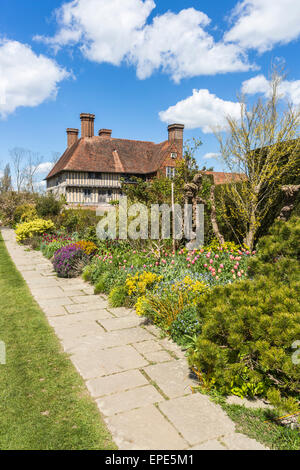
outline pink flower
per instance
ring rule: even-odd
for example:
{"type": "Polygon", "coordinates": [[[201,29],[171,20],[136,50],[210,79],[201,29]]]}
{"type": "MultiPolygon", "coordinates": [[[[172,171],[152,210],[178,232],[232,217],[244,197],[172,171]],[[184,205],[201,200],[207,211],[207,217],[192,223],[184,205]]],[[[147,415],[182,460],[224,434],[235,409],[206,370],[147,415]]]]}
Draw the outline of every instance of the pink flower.
{"type": "Polygon", "coordinates": [[[208,265],[206,264],[204,264],[204,266],[206,269],[208,265]]]}
{"type": "Polygon", "coordinates": [[[157,262],[154,264],[157,266],[160,264],[157,262]]]}
{"type": "Polygon", "coordinates": [[[219,276],[216,276],[216,280],[220,279],[219,278],[219,276]]]}
{"type": "Polygon", "coordinates": [[[218,272],[219,273],[221,273],[221,269],[219,267],[218,272]]]}
{"type": "Polygon", "coordinates": [[[213,270],[212,275],[213,276],[217,275],[216,274],[213,270]]]}
{"type": "Polygon", "coordinates": [[[173,260],[172,259],[171,264],[174,265],[175,261],[173,260]]]}
{"type": "Polygon", "coordinates": [[[135,266],[131,265],[131,269],[133,269],[133,267],[135,266]]]}
{"type": "Polygon", "coordinates": [[[241,272],[239,272],[237,273],[238,277],[241,277],[242,276],[241,272]]]}
{"type": "Polygon", "coordinates": [[[210,262],[211,265],[213,262],[213,260],[211,258],[209,262],[210,262]]]}
{"type": "Polygon", "coordinates": [[[190,268],[190,264],[188,264],[187,267],[190,268]]]}
{"type": "Polygon", "coordinates": [[[218,253],[217,255],[216,253],[215,258],[218,259],[219,257],[218,253]]]}
{"type": "Polygon", "coordinates": [[[235,272],[233,268],[231,271],[233,274],[235,272]]]}
{"type": "Polygon", "coordinates": [[[222,264],[220,264],[220,268],[223,269],[224,267],[224,265],[222,264]]]}

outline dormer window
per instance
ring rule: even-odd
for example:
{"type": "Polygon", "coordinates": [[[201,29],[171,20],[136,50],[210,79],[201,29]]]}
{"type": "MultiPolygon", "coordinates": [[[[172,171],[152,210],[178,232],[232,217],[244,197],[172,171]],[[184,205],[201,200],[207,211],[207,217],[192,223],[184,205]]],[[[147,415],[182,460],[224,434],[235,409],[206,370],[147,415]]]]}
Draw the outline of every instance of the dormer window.
{"type": "Polygon", "coordinates": [[[178,158],[177,157],[177,153],[176,152],[172,152],[171,154],[171,158],[174,159],[178,158]]]}

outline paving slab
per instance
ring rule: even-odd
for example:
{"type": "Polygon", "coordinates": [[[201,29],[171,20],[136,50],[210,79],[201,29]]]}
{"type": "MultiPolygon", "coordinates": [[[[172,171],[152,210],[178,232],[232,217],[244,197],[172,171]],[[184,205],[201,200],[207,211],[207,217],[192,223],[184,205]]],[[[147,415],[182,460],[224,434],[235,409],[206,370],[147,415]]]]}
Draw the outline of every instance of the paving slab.
{"type": "Polygon", "coordinates": [[[152,365],[143,369],[146,373],[159,387],[169,398],[174,398],[186,395],[192,393],[190,386],[195,386],[195,381],[190,378],[190,371],[186,361],[180,360],[175,360],[165,363],[152,365]]]}
{"type": "Polygon", "coordinates": [[[82,312],[82,313],[99,308],[100,309],[104,309],[107,305],[105,302],[98,299],[93,302],[85,303],[83,301],[84,297],[82,297],[82,303],[74,304],[71,299],[68,304],[63,304],[66,305],[67,312],[71,314],[74,313],[78,313],[82,312]]]}
{"type": "Polygon", "coordinates": [[[87,381],[87,386],[90,392],[93,397],[98,397],[124,391],[148,384],[147,379],[143,376],[139,370],[131,370],[124,372],[115,374],[104,377],[100,377],[93,379],[87,381]]]}
{"type": "Polygon", "coordinates": [[[161,414],[154,405],[144,407],[133,410],[110,417],[105,420],[114,437],[116,443],[120,450],[180,450],[188,448],[188,445],[184,439],[180,437],[178,433],[174,428],[161,414]]]}
{"type": "Polygon", "coordinates": [[[114,316],[119,317],[125,317],[132,316],[136,317],[136,313],[134,309],[125,308],[125,307],[114,308],[108,307],[108,309],[114,316]]]}
{"type": "Polygon", "coordinates": [[[251,400],[244,398],[243,399],[237,396],[228,396],[226,402],[229,404],[235,404],[239,405],[244,406],[247,408],[257,409],[258,408],[272,408],[272,406],[264,400],[258,399],[251,400]]]}
{"type": "Polygon", "coordinates": [[[164,414],[173,424],[176,428],[189,443],[191,446],[207,440],[216,439],[221,436],[234,432],[235,427],[233,423],[218,405],[212,403],[208,397],[197,393],[189,396],[182,397],[159,404],[159,407],[164,414]]]}
{"type": "Polygon", "coordinates": [[[36,298],[39,299],[44,300],[51,299],[64,298],[66,297],[65,293],[59,286],[55,287],[51,286],[52,287],[45,287],[31,288],[32,295],[36,298]]]}
{"type": "Polygon", "coordinates": [[[173,360],[174,358],[169,355],[166,351],[154,351],[156,352],[143,353],[144,356],[149,362],[154,363],[161,363],[173,360]]]}
{"type": "Polygon", "coordinates": [[[89,354],[105,349],[117,346],[125,345],[133,343],[136,341],[150,340],[151,336],[149,333],[141,328],[133,328],[110,332],[109,334],[106,333],[102,335],[96,333],[78,342],[78,344],[68,350],[73,354],[85,354],[83,353],[89,354]]]}
{"type": "Polygon", "coordinates": [[[197,451],[200,450],[228,450],[228,448],[217,440],[216,439],[214,440],[210,440],[202,444],[197,445],[190,448],[188,449],[191,450],[197,451]]]}
{"type": "Polygon", "coordinates": [[[107,331],[111,331],[124,329],[138,326],[145,321],[137,316],[134,317],[130,316],[131,317],[113,318],[106,320],[104,320],[101,322],[103,326],[107,331]]]}
{"type": "Polygon", "coordinates": [[[228,449],[233,450],[268,450],[267,448],[255,440],[248,437],[242,434],[233,432],[229,435],[224,436],[223,440],[228,449]]]}
{"type": "Polygon", "coordinates": [[[148,340],[150,341],[145,341],[137,343],[134,344],[134,346],[139,352],[143,354],[146,353],[150,353],[162,350],[162,347],[159,343],[159,342],[152,340],[148,340]]]}
{"type": "Polygon", "coordinates": [[[135,389],[115,394],[97,399],[96,402],[100,411],[106,416],[110,416],[121,412],[128,411],[134,409],[143,407],[147,405],[163,401],[165,400],[162,396],[154,387],[150,385],[146,385],[135,389]]]}
{"type": "Polygon", "coordinates": [[[133,369],[138,369],[148,364],[148,363],[132,346],[128,345],[126,346],[116,347],[114,348],[102,350],[91,355],[75,354],[71,356],[73,362],[84,378],[87,379],[93,378],[133,369]]]}

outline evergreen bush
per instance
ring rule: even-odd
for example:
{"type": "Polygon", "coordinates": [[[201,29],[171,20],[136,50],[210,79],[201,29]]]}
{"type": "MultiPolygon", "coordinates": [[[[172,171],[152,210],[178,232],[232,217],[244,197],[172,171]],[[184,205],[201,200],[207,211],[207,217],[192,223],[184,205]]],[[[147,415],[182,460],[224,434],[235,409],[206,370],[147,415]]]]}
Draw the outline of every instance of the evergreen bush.
{"type": "Polygon", "coordinates": [[[266,394],[269,389],[277,389],[283,397],[298,396],[300,388],[300,367],[292,361],[293,350],[292,346],[295,341],[300,339],[300,290],[299,275],[300,271],[299,250],[300,219],[295,217],[288,222],[276,222],[272,228],[269,235],[262,238],[259,244],[259,256],[251,261],[251,273],[252,279],[214,288],[200,296],[198,306],[198,314],[202,327],[202,331],[190,356],[190,363],[209,378],[214,378],[215,385],[222,393],[234,393],[241,396],[253,396],[257,394],[266,394]]]}

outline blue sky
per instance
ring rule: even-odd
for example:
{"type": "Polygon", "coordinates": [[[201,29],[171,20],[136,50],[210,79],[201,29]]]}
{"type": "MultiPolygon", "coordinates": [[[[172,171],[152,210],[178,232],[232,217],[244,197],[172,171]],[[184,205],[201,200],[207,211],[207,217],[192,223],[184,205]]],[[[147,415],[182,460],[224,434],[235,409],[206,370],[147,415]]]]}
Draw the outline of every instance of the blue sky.
{"type": "Polygon", "coordinates": [[[224,168],[222,162],[210,154],[218,154],[218,144],[212,132],[213,126],[224,126],[225,114],[238,115],[237,93],[243,88],[251,101],[259,93],[267,96],[269,74],[272,61],[283,61],[288,75],[281,93],[295,105],[300,105],[299,41],[300,33],[300,0],[245,0],[241,1],[175,0],[82,0],[69,1],[49,0],[9,0],[1,3],[0,32],[0,170],[9,159],[9,148],[23,147],[42,154],[44,163],[51,161],[53,151],[63,153],[66,145],[65,128],[80,127],[79,114],[84,111],[96,114],[95,131],[101,128],[111,128],[113,137],[159,141],[167,139],[167,122],[182,122],[186,125],[185,138],[199,137],[203,143],[198,153],[198,163],[213,166],[216,171],[224,168]]]}

